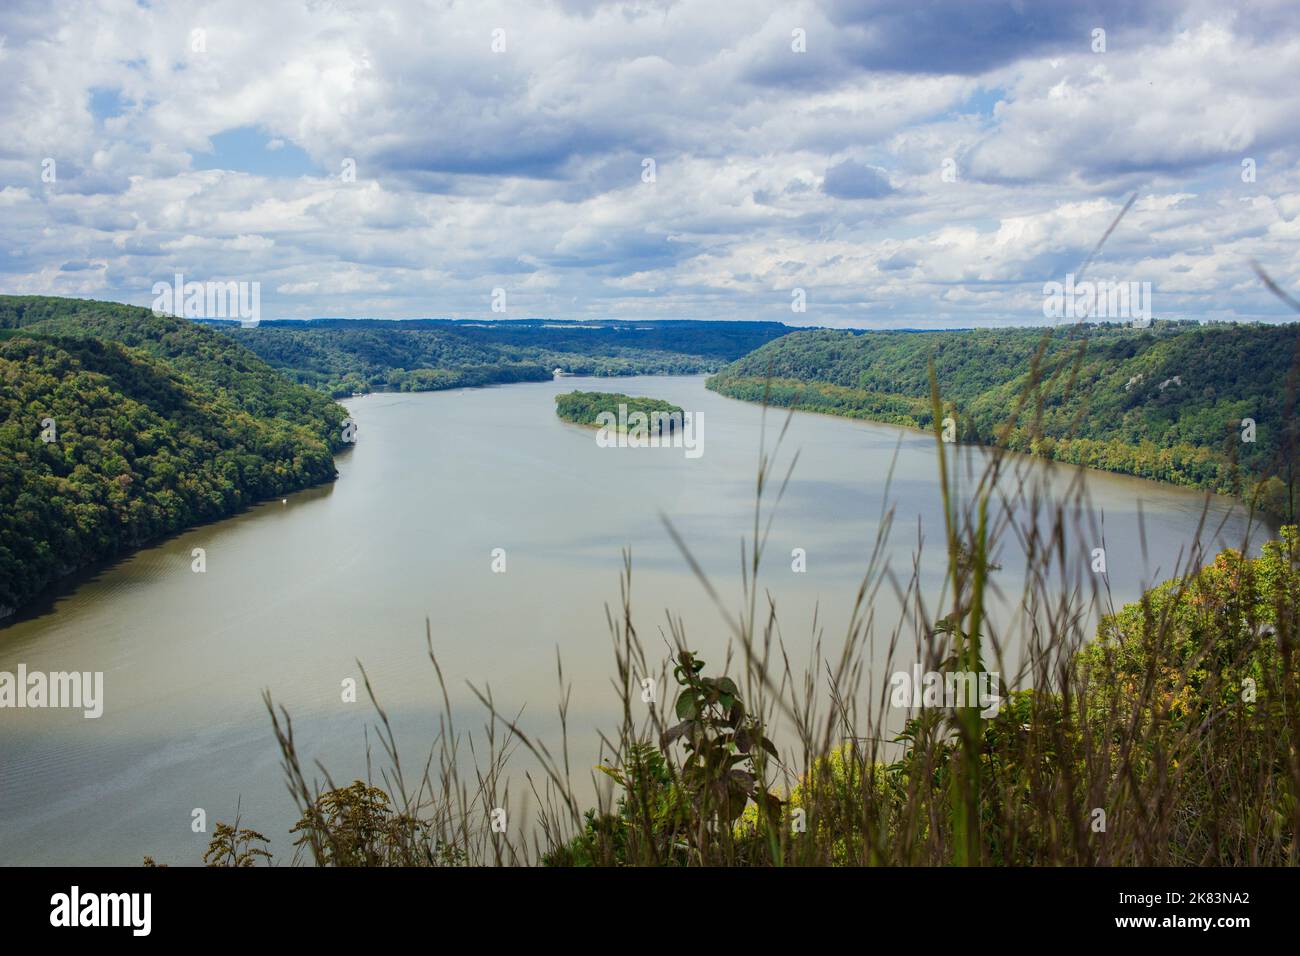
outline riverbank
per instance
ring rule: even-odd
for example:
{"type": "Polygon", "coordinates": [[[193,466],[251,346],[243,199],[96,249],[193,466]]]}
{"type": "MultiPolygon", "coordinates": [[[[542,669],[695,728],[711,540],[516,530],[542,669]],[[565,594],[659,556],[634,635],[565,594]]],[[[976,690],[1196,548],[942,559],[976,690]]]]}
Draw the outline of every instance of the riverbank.
{"type": "MultiPolygon", "coordinates": [[[[1066,464],[1230,496],[1253,506],[1275,523],[1285,520],[1291,512],[1285,487],[1277,476],[1251,483],[1243,489],[1241,473],[1233,469],[1227,478],[1222,467],[1222,457],[1209,448],[1182,443],[1162,446],[1148,439],[1136,445],[1113,438],[1104,440],[1081,437],[1051,437],[1022,426],[1004,433],[1003,441],[992,440],[950,403],[943,406],[950,413],[952,441],[988,448],[998,446],[1022,454],[1066,464]]],[[[933,417],[928,401],[905,396],[854,389],[829,383],[718,374],[709,377],[705,387],[722,395],[742,401],[862,421],[875,422],[933,435],[933,417]]]]}

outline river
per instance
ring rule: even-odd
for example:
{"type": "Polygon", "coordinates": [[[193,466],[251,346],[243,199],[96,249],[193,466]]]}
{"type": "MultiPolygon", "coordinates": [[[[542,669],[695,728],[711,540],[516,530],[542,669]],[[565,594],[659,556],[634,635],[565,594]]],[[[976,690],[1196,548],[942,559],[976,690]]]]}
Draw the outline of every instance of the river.
{"type": "MultiPolygon", "coordinates": [[[[116,562],[0,632],[0,671],[103,671],[105,713],[96,720],[68,710],[0,710],[0,863],[9,864],[138,864],[146,853],[171,864],[198,864],[216,821],[235,818],[270,835],[278,862],[288,862],[294,812],[261,696],[265,688],[292,713],[300,750],[342,781],[365,775],[363,727],[373,719],[363,691],[357,704],[343,701],[342,681],[360,677],[359,658],[402,739],[422,753],[435,731],[440,702],[425,646],[426,617],[460,726],[477,732],[485,713],[465,682],[489,688],[501,707],[554,741],[558,650],[571,691],[570,735],[577,768],[596,762],[595,727],[613,728],[619,714],[605,604],[618,604],[622,549],[631,548],[637,626],[653,656],[666,657],[664,610],[682,617],[688,636],[711,664],[721,662],[728,637],[722,619],[665,531],[659,513],[669,517],[732,609],[740,604],[740,541],[750,532],[762,409],[708,392],[701,376],[558,381],[420,394],[379,394],[346,401],[359,426],[357,446],[338,457],[339,481],[258,506],[228,520],[185,532],[116,562]],[[666,399],[704,416],[703,455],[691,459],[681,449],[599,448],[593,432],[557,419],[553,397],[572,388],[614,390],[666,399]],[[194,548],[205,549],[206,571],[192,571],[194,548]],[[206,832],[193,832],[194,810],[206,812],[206,832]]],[[[935,440],[918,432],[812,414],[795,414],[784,445],[800,459],[772,526],[764,584],[778,602],[785,645],[806,658],[815,610],[828,650],[841,638],[878,529],[888,469],[897,452],[889,498],[896,524],[885,552],[895,576],[905,583],[920,528],[926,539],[920,577],[931,588],[944,574],[935,440]],[[791,569],[795,547],[806,552],[806,572],[791,569]]],[[[1145,584],[1165,577],[1191,542],[1207,499],[1214,546],[1242,545],[1246,520],[1228,499],[1090,471],[1087,490],[1104,522],[1108,577],[1115,601],[1134,599],[1145,584]]],[[[1016,595],[1020,575],[1014,544],[1001,554],[1000,588],[1016,595]]],[[[877,620],[896,614],[897,598],[887,586],[876,599],[877,620]]],[[[1077,469],[1055,468],[1048,483],[1060,488],[1077,469]]],[[[769,445],[786,413],[768,414],[769,445]]],[[[1042,463],[1020,460],[1025,473],[1043,473],[1042,463]]],[[[1079,541],[1085,563],[1096,542],[1079,541]]]]}

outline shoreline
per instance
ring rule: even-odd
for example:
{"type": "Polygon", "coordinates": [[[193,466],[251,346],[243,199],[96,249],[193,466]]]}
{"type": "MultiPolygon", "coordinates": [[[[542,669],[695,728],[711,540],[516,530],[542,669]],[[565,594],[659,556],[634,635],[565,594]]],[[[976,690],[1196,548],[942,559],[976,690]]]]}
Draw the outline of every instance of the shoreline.
{"type": "MultiPolygon", "coordinates": [[[[1005,453],[1043,465],[1072,468],[1088,473],[1095,473],[1153,484],[1162,488],[1199,493],[1231,504],[1233,508],[1247,509],[1247,503],[1240,497],[1195,485],[1168,481],[1136,474],[1126,471],[1113,470],[980,442],[958,441],[953,445],[989,453],[999,449],[1005,453]]],[[[821,409],[781,404],[767,404],[767,408],[822,416],[841,421],[857,421],[933,438],[933,431],[915,426],[883,420],[864,415],[847,415],[821,409]]],[[[1277,529],[1288,523],[1285,518],[1257,510],[1253,517],[1254,522],[1268,526],[1270,539],[1276,537],[1277,529]]],[[[761,402],[729,394],[713,387],[706,381],[705,388],[718,396],[751,405],[763,406],[761,402]]]]}
{"type": "MultiPolygon", "coordinates": [[[[282,495],[275,495],[250,501],[227,514],[166,532],[148,540],[134,544],[113,555],[81,565],[55,578],[30,599],[14,608],[0,607],[0,636],[8,628],[22,622],[35,619],[53,612],[59,600],[73,594],[82,586],[101,574],[138,554],[199,528],[212,526],[247,513],[278,498],[286,499],[310,490],[331,486],[339,479],[337,468],[334,477],[297,488],[282,495]]],[[[333,454],[340,454],[349,449],[344,448],[333,454]]]]}

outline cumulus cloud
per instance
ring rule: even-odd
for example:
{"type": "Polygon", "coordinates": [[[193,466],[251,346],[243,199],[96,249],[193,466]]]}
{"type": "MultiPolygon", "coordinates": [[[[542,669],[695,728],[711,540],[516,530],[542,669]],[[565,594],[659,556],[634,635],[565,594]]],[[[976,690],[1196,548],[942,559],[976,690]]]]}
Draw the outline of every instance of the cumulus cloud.
{"type": "Polygon", "coordinates": [[[765,318],[805,324],[913,327],[1041,322],[1041,286],[1077,266],[1133,191],[1140,197],[1090,270],[1096,277],[1151,282],[1157,315],[1278,320],[1285,314],[1248,269],[1258,259],[1285,286],[1300,290],[1300,42],[1288,4],[1263,0],[1229,9],[1207,0],[893,3],[669,0],[420,3],[415,0],[139,4],[130,0],[58,4],[9,0],[0,18],[0,291],[97,296],[148,305],[153,282],[172,276],[261,281],[266,315],[488,316],[493,288],[507,288],[510,314],[589,318],[765,318]],[[808,312],[789,312],[793,287],[806,289],[808,312]]]}
{"type": "Polygon", "coordinates": [[[823,183],[823,189],[827,195],[841,199],[876,199],[884,197],[893,191],[885,171],[851,159],[847,159],[827,169],[823,183]]]}

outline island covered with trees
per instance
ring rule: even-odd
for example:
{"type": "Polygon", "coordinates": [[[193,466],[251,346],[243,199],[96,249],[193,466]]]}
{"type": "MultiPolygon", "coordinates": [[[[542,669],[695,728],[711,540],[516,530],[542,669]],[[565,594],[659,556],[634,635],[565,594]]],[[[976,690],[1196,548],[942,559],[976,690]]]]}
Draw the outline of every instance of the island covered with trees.
{"type": "Polygon", "coordinates": [[[627,431],[634,416],[638,416],[637,421],[644,422],[646,428],[657,434],[681,425],[683,412],[681,407],[663,400],[641,397],[635,397],[620,393],[576,391],[556,396],[556,410],[559,417],[573,423],[594,428],[603,427],[602,416],[608,416],[604,421],[612,421],[614,430],[627,431]]]}
{"type": "Polygon", "coordinates": [[[1056,460],[1239,496],[1265,512],[1293,521],[1298,503],[1296,391],[1300,360],[1300,324],[1210,324],[1158,320],[1145,330],[1116,324],[1078,324],[1054,328],[1009,328],[928,332],[801,330],[763,346],[712,376],[707,387],[731,397],[924,429],[933,428],[930,371],[932,360],[945,418],[951,416],[956,440],[992,444],[1056,460]]]}
{"type": "Polygon", "coordinates": [[[345,447],[345,409],[322,394],[292,383],[227,336],[194,323],[121,304],[38,297],[0,296],[0,619],[8,617],[62,577],[189,526],[226,517],[255,502],[335,478],[333,453],[345,447]]]}

